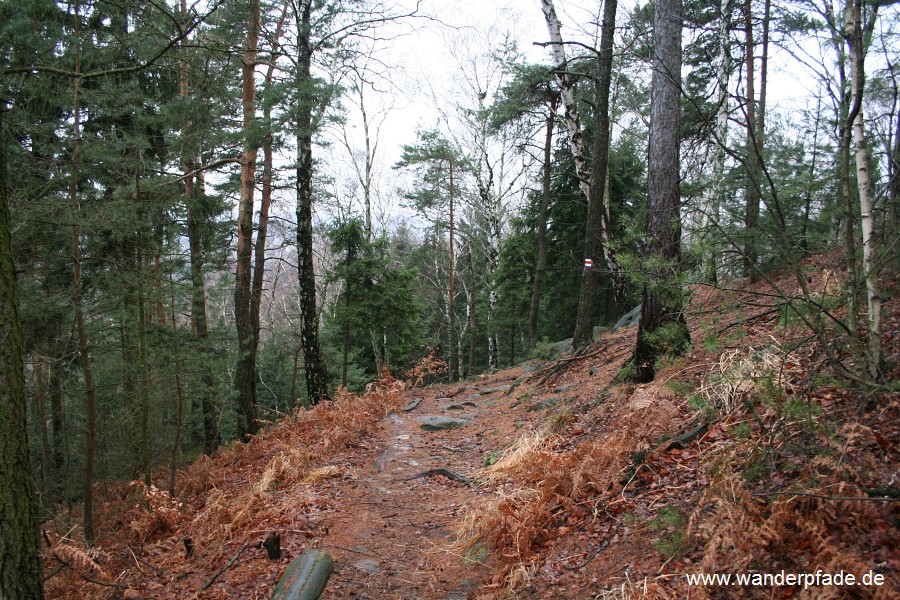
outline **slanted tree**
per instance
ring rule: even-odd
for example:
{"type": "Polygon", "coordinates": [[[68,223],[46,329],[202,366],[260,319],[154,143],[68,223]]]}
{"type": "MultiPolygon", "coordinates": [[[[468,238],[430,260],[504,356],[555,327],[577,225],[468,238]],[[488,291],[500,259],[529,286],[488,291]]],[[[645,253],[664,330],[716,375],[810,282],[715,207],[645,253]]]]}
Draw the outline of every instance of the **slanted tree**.
{"type": "MultiPolygon", "coordinates": [[[[605,0],[599,52],[596,59],[597,75],[595,82],[594,122],[595,127],[592,151],[591,181],[585,237],[584,256],[594,258],[604,255],[612,279],[615,302],[619,315],[627,310],[628,296],[614,251],[610,246],[609,200],[607,184],[610,148],[610,94],[613,60],[613,43],[617,5],[616,0],[605,0]]],[[[601,273],[599,268],[585,268],[579,299],[579,308],[573,338],[573,348],[578,350],[587,346],[593,339],[593,329],[596,319],[596,303],[601,273]]]]}
{"type": "MultiPolygon", "coordinates": [[[[584,244],[586,253],[602,252],[611,278],[618,309],[621,313],[625,308],[627,293],[624,275],[615,253],[609,243],[609,225],[606,221],[607,212],[604,205],[605,181],[593,181],[587,165],[588,158],[578,112],[573,75],[569,71],[559,20],[552,0],[541,0],[542,9],[548,29],[556,79],[564,109],[565,121],[576,174],[583,194],[589,208],[585,226],[584,244]]],[[[594,268],[585,267],[579,299],[579,310],[573,340],[573,348],[580,349],[590,343],[595,319],[596,296],[599,278],[590,273],[594,268]]],[[[603,129],[603,118],[607,123],[607,140],[601,143],[608,149],[608,102],[611,77],[613,39],[616,8],[616,2],[605,5],[599,68],[601,73],[608,71],[603,82],[597,81],[597,100],[602,102],[602,95],[606,97],[607,110],[599,125],[603,129]]],[[[595,162],[591,170],[607,169],[609,165],[595,162]]],[[[586,254],[584,258],[597,259],[586,254]]]]}
{"type": "Polygon", "coordinates": [[[648,195],[645,226],[646,250],[644,262],[645,282],[642,297],[641,317],[634,354],[631,360],[629,378],[636,382],[648,382],[654,378],[656,360],[667,353],[679,354],[689,346],[690,338],[683,311],[682,291],[678,279],[680,256],[680,200],[679,188],[681,65],[682,0],[658,0],[654,6],[652,62],[650,136],[648,175],[648,195]]]}

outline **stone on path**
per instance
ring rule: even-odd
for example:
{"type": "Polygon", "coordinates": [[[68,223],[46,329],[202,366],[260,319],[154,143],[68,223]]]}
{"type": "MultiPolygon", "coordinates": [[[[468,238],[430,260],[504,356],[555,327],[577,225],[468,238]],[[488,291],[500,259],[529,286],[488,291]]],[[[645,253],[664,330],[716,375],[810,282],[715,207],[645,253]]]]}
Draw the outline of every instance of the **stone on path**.
{"type": "Polygon", "coordinates": [[[354,565],[357,569],[363,572],[371,575],[378,574],[382,572],[379,565],[379,562],[374,559],[369,558],[365,559],[362,559],[356,562],[354,565]]]}
{"type": "Polygon", "coordinates": [[[410,412],[416,409],[419,405],[423,399],[420,397],[413,399],[413,401],[401,410],[404,412],[410,412]]]}
{"type": "Polygon", "coordinates": [[[508,385],[502,385],[493,387],[486,389],[481,390],[481,395],[487,395],[507,390],[512,386],[507,384],[508,385]]]}
{"type": "Polygon", "coordinates": [[[456,429],[472,423],[472,421],[465,419],[440,416],[424,416],[418,418],[422,430],[429,431],[439,431],[456,429]]]}
{"type": "Polygon", "coordinates": [[[530,410],[533,411],[542,411],[553,407],[561,400],[557,397],[552,397],[541,401],[532,406],[530,410]]]}

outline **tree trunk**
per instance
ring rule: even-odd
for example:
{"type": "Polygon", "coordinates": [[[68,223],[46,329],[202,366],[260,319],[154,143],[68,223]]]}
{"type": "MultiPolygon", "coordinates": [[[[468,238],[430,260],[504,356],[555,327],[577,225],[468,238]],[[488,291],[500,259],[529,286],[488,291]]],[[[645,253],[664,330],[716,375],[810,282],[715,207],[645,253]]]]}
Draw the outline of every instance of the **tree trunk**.
{"type": "Polygon", "coordinates": [[[537,344],[538,317],[544,277],[546,272],[547,258],[547,223],[551,193],[550,189],[552,168],[552,143],[557,101],[554,97],[549,103],[547,120],[545,127],[544,156],[542,184],[542,195],[537,227],[537,234],[538,250],[529,311],[528,346],[530,351],[537,344]]]}
{"type": "Polygon", "coordinates": [[[450,383],[458,381],[460,376],[460,362],[459,343],[456,333],[455,296],[455,231],[454,208],[454,167],[453,160],[449,159],[449,263],[448,286],[448,300],[447,304],[450,353],[449,378],[450,383]]]}
{"type": "MultiPolygon", "coordinates": [[[[499,267],[500,259],[501,227],[501,210],[499,201],[491,201],[485,215],[488,228],[487,265],[488,269],[485,278],[489,287],[488,294],[487,319],[488,357],[488,370],[492,373],[497,371],[499,367],[500,349],[499,336],[494,319],[496,308],[500,298],[497,281],[494,275],[499,267]]],[[[473,294],[475,290],[475,282],[473,278],[473,294]]]]}
{"type": "Polygon", "coordinates": [[[756,266],[758,259],[758,236],[760,204],[758,154],[755,138],[757,134],[756,113],[754,53],[755,49],[752,13],[752,0],[745,0],[744,5],[746,84],[746,158],[747,180],[746,189],[744,266],[746,274],[752,282],[757,280],[756,266]]]}
{"type": "MultiPolygon", "coordinates": [[[[894,231],[900,226],[900,112],[897,111],[896,106],[898,99],[898,94],[896,89],[895,91],[894,134],[893,145],[890,152],[888,196],[889,204],[889,223],[894,231]]],[[[900,256],[900,252],[895,251],[895,256],[900,256]]]]}
{"type": "Polygon", "coordinates": [[[816,174],[816,169],[818,153],[818,144],[821,115],[821,96],[818,96],[817,102],[812,144],[812,153],[809,174],[809,179],[804,196],[804,206],[801,224],[801,229],[799,247],[805,254],[809,252],[809,247],[808,232],[813,192],[813,184],[816,174]]]}
{"type": "MultiPolygon", "coordinates": [[[[627,311],[627,292],[624,279],[613,251],[609,245],[609,224],[607,217],[606,205],[609,200],[605,197],[610,145],[610,133],[609,102],[611,82],[613,43],[617,5],[617,0],[605,0],[603,20],[601,28],[601,46],[597,61],[598,75],[595,85],[595,136],[593,146],[592,167],[584,250],[584,257],[596,260],[603,254],[612,280],[616,307],[619,315],[627,311]]],[[[596,300],[601,281],[601,272],[599,268],[585,266],[583,273],[576,323],[572,342],[574,350],[580,351],[590,344],[593,338],[593,327],[596,321],[596,300]]]]}
{"type": "Polygon", "coordinates": [[[850,97],[847,93],[846,58],[843,45],[837,42],[840,46],[838,63],[840,98],[839,107],[840,115],[838,170],[844,216],[843,230],[848,273],[847,292],[848,303],[846,323],[851,343],[851,351],[856,359],[861,359],[858,317],[859,273],[856,254],[855,217],[853,207],[850,176],[850,149],[852,138],[852,121],[849,117],[850,111],[850,97]]]}
{"type": "Polygon", "coordinates": [[[771,7],[771,0],[765,0],[762,27],[762,51],[760,63],[760,85],[756,136],[757,156],[757,164],[761,167],[765,135],[765,120],[766,110],[769,39],[771,7]]]}
{"type": "Polygon", "coordinates": [[[472,248],[470,243],[467,248],[467,264],[469,272],[470,282],[467,292],[467,317],[468,322],[467,326],[469,337],[469,352],[467,374],[470,378],[475,372],[475,365],[477,344],[476,317],[476,300],[477,296],[475,280],[476,280],[472,248]]]}
{"type": "Polygon", "coordinates": [[[181,366],[179,336],[176,319],[174,285],[174,281],[170,273],[170,283],[172,290],[170,305],[172,328],[172,345],[174,374],[176,390],[176,415],[175,432],[170,457],[169,497],[175,498],[175,487],[178,462],[181,452],[181,440],[184,406],[184,396],[181,375],[181,366]]]}
{"type": "Polygon", "coordinates": [[[58,476],[55,470],[51,456],[50,437],[48,428],[47,397],[49,374],[49,359],[37,353],[32,353],[32,375],[35,386],[35,406],[36,412],[33,416],[38,433],[40,453],[40,488],[53,499],[54,494],[48,493],[55,488],[55,481],[58,476]]]}
{"type": "MultiPolygon", "coordinates": [[[[607,243],[609,239],[608,224],[603,217],[604,211],[603,186],[591,181],[591,175],[587,171],[586,153],[578,115],[572,79],[566,72],[566,57],[558,19],[552,0],[541,0],[542,8],[548,28],[557,84],[559,87],[565,113],[565,120],[579,184],[588,206],[588,214],[586,226],[585,249],[592,252],[584,258],[597,259],[602,252],[613,283],[617,304],[622,303],[621,310],[625,310],[627,292],[623,274],[614,253],[607,243]],[[596,186],[600,189],[592,192],[596,186]],[[599,241],[595,243],[595,236],[599,241]]],[[[604,17],[601,35],[601,52],[599,58],[601,77],[608,66],[604,82],[597,82],[597,102],[605,95],[605,110],[596,107],[597,119],[605,119],[607,124],[605,144],[608,152],[609,136],[609,94],[611,74],[613,39],[617,1],[611,0],[604,7],[604,17]]],[[[582,348],[590,342],[595,318],[595,299],[599,282],[599,272],[591,272],[585,269],[579,302],[579,308],[573,340],[573,348],[582,348]]],[[[603,165],[604,172],[608,167],[608,153],[603,165]]],[[[592,170],[598,167],[595,160],[592,170]]]]}
{"type": "MultiPolygon", "coordinates": [[[[69,185],[69,199],[73,214],[72,238],[73,276],[73,302],[80,358],[83,372],[85,392],[85,438],[83,492],[83,526],[86,545],[93,545],[94,539],[93,512],[93,480],[94,452],[96,433],[96,397],[90,355],[90,345],[85,325],[83,302],[79,219],[78,181],[81,149],[80,108],[80,90],[81,78],[75,80],[73,107],[73,119],[74,145],[71,162],[71,171],[69,185]]],[[[76,73],[80,73],[80,52],[76,52],[76,73]]]]}
{"type": "Polygon", "coordinates": [[[313,168],[312,159],[313,109],[315,101],[311,71],[312,54],[311,39],[311,0],[301,0],[296,13],[298,37],[297,85],[298,99],[296,132],[298,157],[296,166],[298,271],[299,293],[299,309],[301,316],[301,337],[305,362],[305,373],[309,403],[313,405],[328,399],[327,382],[327,372],[321,356],[318,332],[318,314],[316,298],[313,245],[312,209],[312,184],[313,168]]]}
{"type": "Polygon", "coordinates": [[[296,347],[294,351],[291,380],[291,407],[297,407],[297,381],[300,368],[300,357],[302,353],[302,344],[296,347]]]}
{"type": "Polygon", "coordinates": [[[655,374],[655,361],[665,353],[682,353],[689,344],[689,334],[683,312],[682,290],[676,279],[680,261],[679,181],[681,54],[682,0],[658,0],[655,6],[653,41],[653,69],[651,89],[650,139],[648,171],[648,201],[645,231],[648,247],[645,265],[655,265],[647,270],[636,346],[633,359],[633,380],[637,382],[651,381],[655,374]]]}
{"type": "Polygon", "coordinates": [[[62,360],[50,360],[48,378],[49,376],[48,387],[51,409],[51,430],[52,434],[51,451],[53,470],[55,477],[52,488],[53,492],[52,496],[58,500],[64,499],[66,492],[65,482],[67,478],[67,439],[65,423],[65,410],[64,393],[62,385],[64,378],[64,364],[62,360]]]}
{"type": "MultiPolygon", "coordinates": [[[[852,122],[852,132],[855,145],[856,171],[860,205],[860,220],[863,248],[863,272],[867,293],[868,352],[867,361],[867,374],[873,382],[881,379],[882,350],[881,346],[882,330],[882,311],[878,277],[874,232],[874,220],[871,184],[868,172],[868,157],[862,106],[862,99],[865,85],[863,35],[861,0],[847,0],[845,11],[845,33],[850,53],[851,79],[851,108],[847,126],[852,122]]],[[[874,22],[876,6],[871,17],[870,28],[874,22]]]]}
{"type": "Polygon", "coordinates": [[[257,58],[260,23],[260,0],[249,0],[247,39],[243,52],[242,67],[242,98],[244,145],[241,159],[240,192],[237,227],[237,257],[234,300],[239,353],[235,374],[235,386],[237,393],[239,439],[244,440],[257,432],[256,411],[256,361],[251,310],[251,265],[256,161],[258,148],[254,140],[255,108],[255,69],[257,58]]]}
{"type": "MultiPolygon", "coordinates": [[[[195,152],[188,150],[182,160],[185,200],[187,207],[187,226],[191,280],[192,299],[191,306],[191,323],[198,346],[199,362],[202,383],[199,387],[200,405],[202,416],[205,455],[213,455],[220,442],[213,401],[214,383],[210,362],[208,343],[209,336],[206,309],[203,244],[204,240],[203,229],[206,216],[201,203],[202,189],[201,180],[193,175],[195,152]]],[[[180,78],[180,94],[185,100],[189,95],[189,65],[186,59],[181,61],[180,78]]],[[[183,135],[191,132],[191,122],[188,117],[183,127],[183,135]]],[[[183,17],[187,18],[187,0],[181,0],[181,12],[183,17]]]]}
{"type": "MultiPolygon", "coordinates": [[[[713,184],[711,192],[710,204],[706,218],[715,230],[720,227],[721,209],[724,198],[724,179],[729,113],[729,83],[731,72],[730,32],[733,7],[733,0],[721,0],[721,20],[719,28],[720,44],[719,42],[720,62],[718,74],[718,88],[716,126],[716,144],[714,161],[713,184]]],[[[718,282],[718,270],[719,255],[717,242],[714,240],[709,243],[709,251],[706,264],[703,270],[705,279],[714,284],[718,282]]],[[[707,236],[711,235],[708,231],[707,236]]]]}
{"type": "MultiPolygon", "coordinates": [[[[271,128],[271,103],[265,103],[263,121],[267,128],[263,142],[263,159],[262,192],[254,251],[254,262],[251,291],[250,312],[252,324],[252,343],[253,367],[255,372],[260,340],[262,295],[264,284],[266,258],[265,257],[269,216],[273,189],[273,149],[274,137],[271,128]]],[[[277,47],[283,30],[289,4],[285,1],[276,29],[272,43],[277,47]]],[[[268,90],[272,85],[277,57],[274,48],[271,53],[265,79],[265,86],[268,90]]]]}
{"type": "Polygon", "coordinates": [[[150,433],[150,386],[147,359],[146,324],[148,315],[145,310],[143,257],[141,251],[143,247],[143,239],[141,235],[138,240],[136,259],[136,271],[138,279],[137,295],[138,305],[138,358],[139,380],[141,439],[141,462],[144,474],[144,482],[148,489],[152,482],[152,467],[150,433]]]}
{"type": "Polygon", "coordinates": [[[0,457],[0,515],[3,532],[0,536],[0,594],[6,600],[29,600],[42,598],[40,553],[36,527],[26,422],[22,338],[19,320],[16,278],[12,257],[11,228],[7,187],[6,143],[0,122],[0,416],[0,457]]]}

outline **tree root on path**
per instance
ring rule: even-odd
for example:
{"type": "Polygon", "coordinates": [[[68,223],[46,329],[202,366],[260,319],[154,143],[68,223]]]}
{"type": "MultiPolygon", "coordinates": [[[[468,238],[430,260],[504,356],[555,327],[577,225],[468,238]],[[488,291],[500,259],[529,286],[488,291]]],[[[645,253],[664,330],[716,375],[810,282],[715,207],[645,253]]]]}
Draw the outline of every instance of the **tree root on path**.
{"type": "Polygon", "coordinates": [[[477,483],[473,479],[463,476],[444,468],[434,468],[436,469],[431,469],[406,478],[401,479],[398,481],[409,481],[415,479],[437,475],[441,475],[449,479],[470,485],[477,483]]]}

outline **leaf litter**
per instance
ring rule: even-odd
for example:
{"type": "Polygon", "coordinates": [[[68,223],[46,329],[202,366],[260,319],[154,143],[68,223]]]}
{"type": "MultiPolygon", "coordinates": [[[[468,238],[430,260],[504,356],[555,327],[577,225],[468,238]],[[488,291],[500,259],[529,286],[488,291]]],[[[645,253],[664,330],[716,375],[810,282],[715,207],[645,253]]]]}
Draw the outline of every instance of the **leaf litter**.
{"type": "MultiPolygon", "coordinates": [[[[883,497],[899,488],[900,394],[889,390],[862,394],[831,377],[820,340],[811,340],[801,325],[775,318],[778,299],[756,294],[764,288],[735,284],[734,290],[694,287],[688,318],[695,347],[687,356],[664,363],[653,383],[638,386],[613,382],[634,341],[634,329],[604,334],[595,353],[538,366],[526,375],[520,367],[460,384],[419,388],[386,377],[358,397],[340,391],[334,401],[277,422],[247,444],[235,444],[180,471],[174,498],[161,490],[168,474],[160,472],[149,489],[141,484],[103,486],[98,512],[104,519],[96,548],[84,547],[77,508],[44,525],[45,587],[48,598],[267,598],[280,572],[305,549],[315,547],[331,552],[337,567],[322,598],[842,598],[892,598],[900,594],[900,512],[896,498],[883,497]],[[723,587],[687,585],[687,574],[809,572],[819,570],[863,574],[871,570],[886,578],[880,587],[723,587]],[[473,397],[474,423],[456,430],[426,433],[400,409],[421,398],[417,413],[439,412],[447,397],[473,397]],[[261,543],[273,531],[281,535],[283,558],[271,562],[261,543]],[[448,471],[478,483],[470,485],[443,476],[415,477],[427,471],[448,471]],[[531,409],[562,389],[566,395],[545,412],[531,409]],[[744,302],[751,299],[756,311],[767,298],[772,305],[748,317],[744,302]]],[[[896,282],[885,308],[886,380],[897,381],[900,342],[896,282]]]]}

